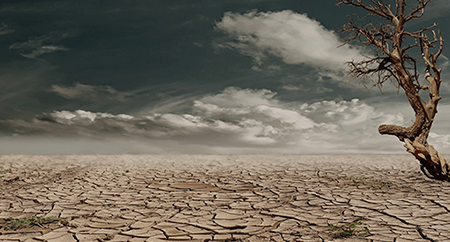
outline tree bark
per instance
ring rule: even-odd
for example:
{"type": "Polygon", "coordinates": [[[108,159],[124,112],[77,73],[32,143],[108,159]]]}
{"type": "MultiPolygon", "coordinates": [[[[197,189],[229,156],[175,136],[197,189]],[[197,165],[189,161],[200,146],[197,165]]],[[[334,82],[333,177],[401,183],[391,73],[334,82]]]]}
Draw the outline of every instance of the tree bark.
{"type": "Polygon", "coordinates": [[[338,4],[345,4],[361,8],[369,12],[369,16],[377,16],[385,21],[376,27],[370,20],[364,25],[355,23],[352,19],[341,31],[351,33],[345,41],[350,42],[356,40],[368,46],[374,46],[377,50],[375,56],[367,60],[357,62],[349,61],[350,73],[357,77],[364,77],[371,76],[376,74],[377,80],[374,85],[381,87],[384,82],[394,79],[404,91],[410,105],[415,113],[414,123],[409,127],[384,124],[379,127],[379,134],[393,135],[403,142],[406,149],[420,161],[422,171],[429,177],[436,179],[450,181],[449,166],[445,158],[431,145],[427,141],[437,110],[437,106],[440,99],[439,91],[441,82],[441,69],[437,67],[437,60],[443,49],[443,39],[440,32],[436,34],[433,29],[438,25],[433,25],[415,32],[409,32],[405,30],[405,24],[412,20],[423,17],[425,8],[431,0],[416,0],[416,5],[409,13],[405,12],[411,9],[406,6],[406,0],[396,0],[394,9],[389,5],[380,0],[338,0],[338,4]],[[424,78],[429,85],[419,85],[416,63],[417,59],[408,55],[406,51],[419,46],[426,69],[424,78]],[[420,97],[419,92],[424,90],[429,92],[429,99],[427,103],[420,97]],[[415,44],[404,46],[403,41],[407,38],[414,40],[415,44]],[[433,48],[438,50],[434,53],[430,53],[433,48]],[[426,34],[431,33],[432,39],[426,34]],[[414,73],[409,72],[413,69],[414,73]]]}
{"type": "MultiPolygon", "coordinates": [[[[405,68],[402,59],[392,59],[396,74],[399,80],[399,84],[405,92],[409,102],[415,113],[415,121],[411,127],[404,127],[393,125],[381,125],[379,128],[379,134],[395,135],[401,141],[405,143],[404,146],[408,152],[414,155],[416,159],[420,161],[422,170],[424,174],[431,178],[441,180],[446,180],[450,181],[450,177],[448,172],[449,166],[444,156],[439,153],[432,145],[428,144],[427,139],[433,123],[435,115],[437,114],[437,104],[441,97],[439,96],[440,76],[440,69],[437,69],[435,60],[431,61],[425,76],[430,85],[427,89],[430,91],[430,100],[427,105],[421,98],[416,87],[413,82],[412,77],[405,68]],[[429,69],[433,69],[435,76],[430,75],[429,69]]],[[[434,58],[424,53],[424,58],[434,58]]]]}

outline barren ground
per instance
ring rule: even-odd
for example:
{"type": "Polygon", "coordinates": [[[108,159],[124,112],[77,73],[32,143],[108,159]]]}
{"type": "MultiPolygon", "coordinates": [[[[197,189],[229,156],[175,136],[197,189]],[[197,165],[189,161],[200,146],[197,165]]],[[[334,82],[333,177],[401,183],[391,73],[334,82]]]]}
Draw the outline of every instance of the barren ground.
{"type": "Polygon", "coordinates": [[[129,155],[112,156],[100,155],[34,156],[12,155],[0,157],[0,228],[0,241],[183,241],[187,240],[200,241],[450,241],[450,184],[428,179],[419,172],[419,166],[412,156],[404,155],[143,155],[139,156],[129,155]],[[11,230],[11,219],[23,217],[35,218],[41,216],[55,219],[54,223],[25,226],[17,230],[11,230]]]}

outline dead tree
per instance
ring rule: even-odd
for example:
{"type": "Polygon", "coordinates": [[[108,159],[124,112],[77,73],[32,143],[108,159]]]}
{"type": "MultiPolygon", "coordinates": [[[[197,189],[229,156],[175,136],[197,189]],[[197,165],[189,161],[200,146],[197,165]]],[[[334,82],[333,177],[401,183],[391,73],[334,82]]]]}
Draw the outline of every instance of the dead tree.
{"type": "Polygon", "coordinates": [[[348,62],[350,74],[357,78],[370,78],[375,86],[381,87],[386,81],[391,81],[404,91],[409,102],[415,113],[414,123],[409,127],[386,124],[379,126],[379,134],[395,135],[400,141],[404,142],[404,147],[420,161],[422,171],[430,178],[450,181],[449,165],[443,156],[431,145],[427,141],[437,110],[438,103],[441,99],[439,92],[441,81],[441,70],[437,65],[437,60],[442,52],[444,42],[440,31],[435,32],[436,24],[416,31],[410,31],[405,29],[409,22],[422,17],[427,6],[431,0],[415,0],[413,6],[406,4],[406,0],[395,0],[395,6],[385,2],[394,2],[389,0],[338,0],[338,5],[342,4],[354,6],[368,11],[368,15],[355,21],[351,19],[340,31],[349,35],[345,38],[346,43],[357,41],[376,50],[374,55],[367,56],[365,60],[348,62]],[[418,64],[424,65],[424,84],[420,84],[418,64]],[[429,97],[427,101],[422,99],[418,92],[427,92],[429,97]],[[421,54],[421,58],[413,58],[414,51],[421,54]]]}

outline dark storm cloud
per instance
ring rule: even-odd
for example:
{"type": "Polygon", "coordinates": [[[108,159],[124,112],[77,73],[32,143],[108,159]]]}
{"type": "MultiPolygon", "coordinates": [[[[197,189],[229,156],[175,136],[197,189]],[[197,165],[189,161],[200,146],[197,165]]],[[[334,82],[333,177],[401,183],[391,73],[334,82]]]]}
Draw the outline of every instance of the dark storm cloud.
{"type": "MultiPolygon", "coordinates": [[[[389,92],[378,102],[376,91],[370,94],[355,82],[347,84],[348,78],[341,71],[339,62],[360,55],[356,48],[328,49],[321,52],[323,47],[341,43],[333,30],[348,21],[346,15],[354,12],[354,8],[335,7],[335,1],[247,0],[212,1],[208,0],[108,0],[45,0],[39,1],[5,0],[0,2],[0,132],[0,153],[19,152],[20,143],[30,147],[25,153],[45,149],[49,154],[55,146],[62,152],[123,152],[134,151],[136,146],[140,152],[305,152],[319,144],[331,151],[344,147],[348,150],[369,150],[383,141],[376,136],[376,126],[381,122],[402,122],[399,108],[383,114],[386,104],[404,100],[389,92]],[[254,33],[246,24],[255,26],[254,33]],[[113,144],[114,149],[104,144],[113,144]],[[359,116],[358,111],[368,117],[359,116]]],[[[445,26],[445,13],[440,11],[441,26],[445,26]]],[[[445,144],[449,139],[445,136],[434,136],[445,144]]],[[[444,68],[443,77],[450,73],[444,68]]],[[[450,56],[445,48],[443,56],[450,56]]]]}

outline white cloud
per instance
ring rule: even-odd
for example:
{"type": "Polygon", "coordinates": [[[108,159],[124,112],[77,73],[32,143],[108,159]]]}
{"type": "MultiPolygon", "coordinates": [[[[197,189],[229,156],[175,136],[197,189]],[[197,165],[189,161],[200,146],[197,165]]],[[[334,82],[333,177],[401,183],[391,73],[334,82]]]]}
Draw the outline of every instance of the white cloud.
{"type": "Polygon", "coordinates": [[[322,124],[324,129],[318,130],[312,130],[308,135],[308,139],[300,139],[300,143],[311,148],[313,150],[319,147],[327,151],[333,151],[336,153],[358,152],[359,153],[382,153],[399,152],[403,151],[401,143],[395,137],[381,136],[378,132],[378,126],[382,124],[391,124],[404,125],[404,118],[402,113],[387,114],[377,110],[373,107],[357,99],[349,101],[323,101],[310,104],[304,104],[301,108],[305,113],[315,121],[322,124]]]}
{"type": "Polygon", "coordinates": [[[262,105],[277,104],[279,100],[274,99],[275,93],[269,90],[263,89],[259,90],[245,89],[241,89],[234,87],[229,87],[222,92],[216,95],[208,95],[200,99],[199,101],[220,106],[222,107],[251,106],[262,105]]]}
{"type": "Polygon", "coordinates": [[[437,134],[433,132],[430,132],[429,137],[430,143],[431,143],[439,150],[446,149],[447,151],[450,147],[450,135],[446,134],[442,135],[437,134]]]}
{"type": "Polygon", "coordinates": [[[300,84],[293,85],[291,84],[286,84],[281,87],[281,88],[287,91],[301,92],[305,93],[306,92],[313,92],[316,94],[329,93],[334,92],[334,90],[323,86],[318,85],[318,86],[314,88],[306,87],[300,84]]]}
{"type": "Polygon", "coordinates": [[[441,57],[439,65],[441,69],[442,68],[445,71],[450,65],[450,63],[449,58],[444,55],[442,55],[441,54],[440,59],[441,57]]]}
{"type": "Polygon", "coordinates": [[[67,125],[86,124],[94,123],[96,120],[110,118],[118,120],[130,120],[134,118],[129,115],[124,114],[114,115],[107,113],[95,113],[87,111],[81,110],[77,110],[73,112],[65,111],[55,111],[49,115],[45,115],[40,118],[43,120],[49,121],[51,120],[56,123],[59,123],[67,125]]]}
{"type": "Polygon", "coordinates": [[[391,115],[387,115],[381,112],[375,111],[375,108],[357,99],[354,99],[350,101],[342,101],[338,102],[332,101],[323,101],[314,103],[310,105],[304,104],[301,109],[308,113],[315,115],[317,121],[327,123],[338,123],[342,126],[351,126],[355,124],[365,123],[369,124],[375,122],[380,123],[403,124],[403,114],[391,115]]]}
{"type": "Polygon", "coordinates": [[[306,89],[302,86],[304,85],[299,84],[297,85],[284,85],[283,84],[282,89],[289,91],[298,91],[306,89]]]}
{"type": "MultiPolygon", "coordinates": [[[[69,137],[94,140],[118,140],[131,139],[157,146],[151,148],[159,152],[202,153],[249,153],[346,153],[350,152],[375,153],[405,152],[402,145],[395,137],[380,136],[377,131],[379,125],[385,123],[403,125],[404,121],[403,115],[399,113],[386,114],[359,100],[343,101],[322,101],[309,104],[303,103],[284,103],[276,98],[276,93],[266,90],[242,89],[231,87],[218,94],[205,96],[194,101],[191,113],[178,114],[170,113],[148,113],[144,115],[115,114],[83,111],[57,111],[41,115],[30,121],[18,120],[1,121],[0,125],[5,129],[13,130],[18,136],[58,137],[62,139],[69,137]]],[[[447,136],[437,136],[433,134],[433,138],[443,144],[449,140],[447,136]]]]}
{"type": "Polygon", "coordinates": [[[344,70],[346,61],[357,60],[362,58],[361,51],[348,45],[339,47],[342,43],[334,32],[329,30],[324,27],[317,21],[310,18],[305,14],[301,14],[288,10],[277,12],[258,12],[254,10],[244,14],[226,12],[221,21],[216,24],[217,29],[224,31],[234,40],[224,44],[219,44],[219,47],[229,48],[238,50],[242,54],[252,57],[257,64],[261,65],[265,59],[269,55],[281,58],[286,64],[305,64],[317,68],[335,71],[344,70]]]}
{"type": "Polygon", "coordinates": [[[67,99],[78,99],[88,101],[109,101],[113,100],[122,102],[126,101],[130,94],[126,92],[121,92],[109,86],[96,86],[78,83],[75,83],[73,87],[69,87],[57,85],[52,85],[49,91],[57,94],[58,95],[67,99]]]}

